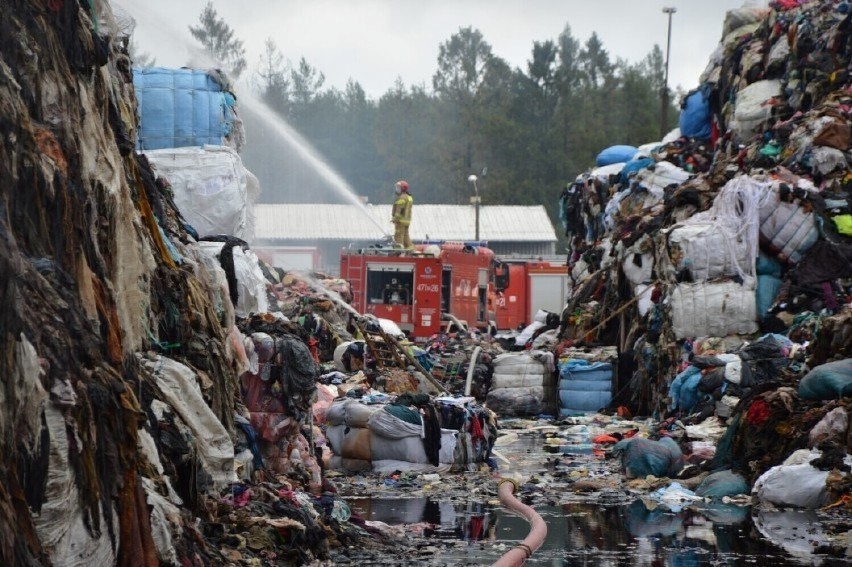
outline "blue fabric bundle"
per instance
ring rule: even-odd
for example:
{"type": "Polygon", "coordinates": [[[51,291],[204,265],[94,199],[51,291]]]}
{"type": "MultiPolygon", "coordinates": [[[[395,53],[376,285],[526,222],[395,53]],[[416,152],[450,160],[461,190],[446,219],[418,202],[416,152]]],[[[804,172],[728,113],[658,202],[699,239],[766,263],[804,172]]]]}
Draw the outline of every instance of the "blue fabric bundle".
{"type": "Polygon", "coordinates": [[[599,153],[596,159],[596,166],[599,167],[619,163],[628,162],[635,156],[638,151],[637,147],[626,145],[615,145],[605,149],[599,153]]]}
{"type": "Polygon", "coordinates": [[[682,136],[705,140],[710,139],[711,135],[711,114],[708,96],[710,89],[708,85],[688,94],[684,100],[679,118],[678,125],[682,136]]]}
{"type": "Polygon", "coordinates": [[[569,415],[582,412],[592,412],[606,407],[610,404],[612,396],[612,364],[608,362],[600,362],[590,363],[584,360],[571,359],[559,365],[560,374],[559,391],[560,415],[569,415]]]}
{"type": "Polygon", "coordinates": [[[137,144],[137,149],[143,151],[148,150],[208,145],[224,145],[224,138],[230,133],[235,117],[235,98],[231,93],[222,91],[221,85],[205,71],[181,68],[175,69],[153,67],[133,69],[133,79],[140,116],[137,144]]]}

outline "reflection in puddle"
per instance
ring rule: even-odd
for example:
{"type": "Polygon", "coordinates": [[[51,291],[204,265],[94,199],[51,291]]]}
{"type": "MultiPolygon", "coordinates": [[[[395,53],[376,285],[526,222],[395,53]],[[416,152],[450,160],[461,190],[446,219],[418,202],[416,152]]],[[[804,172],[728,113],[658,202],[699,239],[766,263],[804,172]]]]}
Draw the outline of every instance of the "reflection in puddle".
{"type": "MultiPolygon", "coordinates": [[[[573,503],[560,506],[535,506],[548,524],[548,535],[544,544],[531,559],[529,564],[546,565],[673,565],[677,566],[763,564],[802,564],[789,556],[792,550],[777,547],[762,537],[751,517],[749,508],[723,504],[694,506],[673,514],[665,508],[650,509],[639,499],[627,505],[608,506],[586,503],[573,503]]],[[[348,500],[353,510],[368,520],[379,521],[394,525],[429,523],[424,535],[443,540],[456,540],[456,545],[442,551],[438,564],[490,564],[515,543],[526,537],[529,527],[525,520],[502,509],[485,503],[440,502],[425,498],[357,498],[348,500]]],[[[776,525],[785,522],[805,528],[796,512],[777,512],[772,521],[776,525]]],[[[786,538],[771,537],[776,544],[783,545],[786,538]]]]}

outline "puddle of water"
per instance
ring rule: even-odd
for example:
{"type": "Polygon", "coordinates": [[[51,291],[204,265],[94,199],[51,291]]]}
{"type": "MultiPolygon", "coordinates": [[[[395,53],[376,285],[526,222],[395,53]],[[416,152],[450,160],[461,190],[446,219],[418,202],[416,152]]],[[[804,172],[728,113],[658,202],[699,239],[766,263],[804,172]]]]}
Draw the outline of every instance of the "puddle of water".
{"type": "MultiPolygon", "coordinates": [[[[661,509],[650,510],[638,499],[628,505],[604,506],[593,503],[575,503],[558,506],[535,506],[548,524],[548,534],[543,546],[530,558],[529,565],[670,565],[681,566],[704,565],[793,565],[812,564],[813,560],[795,560],[788,550],[777,547],[762,537],[749,508],[730,505],[705,505],[700,509],[686,509],[676,513],[661,509]]],[[[527,535],[530,527],[525,520],[498,507],[482,502],[442,502],[427,498],[353,498],[348,501],[353,510],[368,520],[381,521],[393,525],[427,523],[434,527],[425,531],[425,537],[456,542],[442,550],[436,560],[438,564],[490,564],[527,535]]],[[[787,523],[799,523],[803,518],[791,511],[787,523]]]]}

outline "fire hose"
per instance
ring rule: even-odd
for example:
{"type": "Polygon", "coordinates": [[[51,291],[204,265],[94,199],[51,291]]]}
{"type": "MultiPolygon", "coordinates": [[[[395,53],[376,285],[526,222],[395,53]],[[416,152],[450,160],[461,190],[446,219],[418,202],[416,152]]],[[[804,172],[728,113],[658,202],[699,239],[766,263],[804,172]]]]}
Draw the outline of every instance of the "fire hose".
{"type": "Polygon", "coordinates": [[[547,525],[539,514],[532,508],[519,501],[513,494],[519,489],[517,481],[510,478],[502,478],[498,484],[498,493],[500,501],[506,508],[522,516],[529,522],[531,527],[528,536],[519,544],[507,552],[493,564],[493,567],[518,567],[524,564],[543,543],[547,533],[547,525]]]}

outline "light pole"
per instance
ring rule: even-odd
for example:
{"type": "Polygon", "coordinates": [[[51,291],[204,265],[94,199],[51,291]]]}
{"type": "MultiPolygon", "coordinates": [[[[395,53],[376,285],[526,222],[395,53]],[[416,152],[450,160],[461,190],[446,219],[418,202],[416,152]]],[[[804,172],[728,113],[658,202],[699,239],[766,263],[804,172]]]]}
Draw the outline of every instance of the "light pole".
{"type": "Polygon", "coordinates": [[[475,193],[470,199],[471,204],[474,204],[475,208],[475,241],[479,243],[480,237],[480,233],[479,229],[480,221],[480,207],[481,199],[478,193],[477,178],[476,174],[471,174],[468,178],[468,180],[473,186],[475,193]]]}
{"type": "Polygon", "coordinates": [[[670,54],[672,16],[676,11],[676,7],[663,7],[662,12],[668,15],[668,28],[666,50],[665,68],[664,83],[661,95],[661,109],[660,136],[661,140],[667,134],[668,128],[667,118],[668,118],[669,95],[668,90],[668,77],[670,54]]]}

